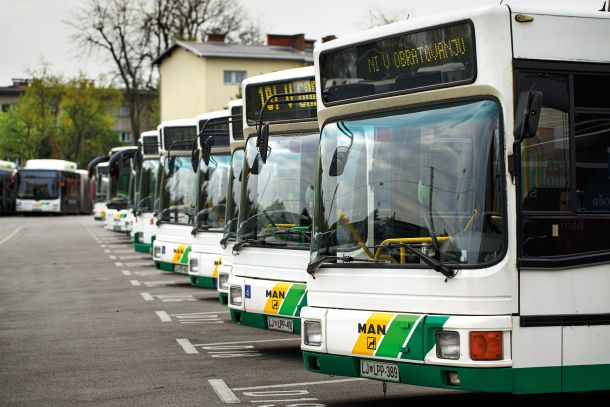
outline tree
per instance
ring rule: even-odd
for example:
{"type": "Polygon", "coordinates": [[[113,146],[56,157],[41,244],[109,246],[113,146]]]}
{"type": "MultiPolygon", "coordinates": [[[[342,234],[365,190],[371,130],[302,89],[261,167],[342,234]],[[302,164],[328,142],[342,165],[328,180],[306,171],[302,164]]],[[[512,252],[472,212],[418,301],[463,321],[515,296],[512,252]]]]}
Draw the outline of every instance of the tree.
{"type": "Polygon", "coordinates": [[[114,63],[116,77],[120,79],[130,111],[130,117],[133,134],[137,137],[141,132],[140,118],[146,107],[138,93],[144,90],[153,90],[156,86],[156,79],[152,64],[155,59],[176,40],[187,40],[192,41],[203,40],[207,33],[216,32],[226,33],[231,41],[256,39],[256,29],[252,24],[248,25],[247,20],[235,0],[143,0],[139,3],[129,0],[90,0],[87,4],[76,13],[68,24],[73,28],[73,38],[78,45],[92,52],[100,52],[114,63]],[[245,27],[246,31],[241,35],[241,27],[245,27]]]}
{"type": "Polygon", "coordinates": [[[67,81],[58,76],[53,76],[43,69],[42,76],[34,77],[15,106],[5,113],[0,114],[0,156],[13,160],[19,159],[23,161],[34,158],[57,158],[77,161],[83,168],[94,156],[106,154],[110,148],[119,144],[117,136],[112,130],[113,121],[110,112],[120,106],[121,94],[117,90],[105,87],[97,87],[83,76],[67,81]]]}
{"type": "Polygon", "coordinates": [[[61,155],[66,159],[79,162],[79,166],[83,167],[97,155],[104,155],[112,147],[119,144],[116,133],[112,130],[113,120],[109,112],[116,111],[120,106],[122,96],[117,90],[110,87],[96,87],[94,83],[81,75],[65,84],[65,89],[61,104],[61,112],[58,122],[58,140],[61,146],[61,155]]]}

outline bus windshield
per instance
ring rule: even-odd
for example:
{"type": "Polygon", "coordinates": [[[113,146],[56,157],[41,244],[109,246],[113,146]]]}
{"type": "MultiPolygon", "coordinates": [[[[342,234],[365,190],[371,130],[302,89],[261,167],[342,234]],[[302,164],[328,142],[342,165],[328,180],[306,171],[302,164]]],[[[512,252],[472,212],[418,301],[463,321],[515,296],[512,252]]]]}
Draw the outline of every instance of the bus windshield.
{"type": "Polygon", "coordinates": [[[190,156],[171,156],[164,161],[161,183],[161,209],[160,220],[165,222],[181,224],[193,224],[196,207],[197,189],[197,178],[195,173],[192,168],[190,156]]]}
{"type": "Polygon", "coordinates": [[[348,256],[355,260],[384,262],[390,264],[418,264],[423,260],[408,249],[414,249],[442,261],[462,266],[498,261],[505,249],[502,183],[502,148],[497,104],[489,100],[448,104],[414,110],[393,111],[326,124],[321,132],[318,195],[315,220],[315,234],[312,244],[311,260],[326,256],[348,256]]]}
{"type": "Polygon", "coordinates": [[[241,180],[244,158],[245,154],[243,149],[234,150],[231,160],[231,165],[229,177],[229,182],[227,188],[229,192],[227,195],[227,205],[225,215],[225,223],[224,238],[235,238],[236,236],[239,212],[239,205],[241,198],[241,194],[242,184],[241,180]]]}
{"type": "Polygon", "coordinates": [[[206,166],[203,160],[200,160],[199,192],[199,196],[197,216],[197,226],[203,227],[212,231],[222,232],[224,228],[228,178],[230,167],[230,154],[214,154],[210,156],[209,165],[206,166]]]}
{"type": "Polygon", "coordinates": [[[96,167],[95,186],[95,202],[103,202],[106,200],[108,193],[108,167],[100,167],[96,167]]]}
{"type": "Polygon", "coordinates": [[[22,199],[29,199],[40,200],[57,199],[59,196],[59,180],[57,171],[42,170],[19,170],[18,174],[19,186],[18,184],[17,198],[22,199]]]}
{"type": "Polygon", "coordinates": [[[109,179],[109,186],[108,190],[109,194],[108,201],[111,205],[127,205],[129,201],[129,194],[131,175],[131,160],[124,160],[118,167],[116,178],[112,176],[109,179]]]}
{"type": "Polygon", "coordinates": [[[309,239],[313,201],[315,165],[319,133],[270,136],[267,162],[263,163],[257,150],[255,137],[248,138],[246,149],[246,157],[245,186],[242,199],[243,207],[239,214],[238,241],[250,239],[276,243],[290,247],[309,248],[309,239]]]}
{"type": "Polygon", "coordinates": [[[148,159],[143,161],[139,176],[138,201],[136,207],[138,211],[154,211],[156,207],[157,191],[156,192],[159,164],[159,159],[148,159]]]}

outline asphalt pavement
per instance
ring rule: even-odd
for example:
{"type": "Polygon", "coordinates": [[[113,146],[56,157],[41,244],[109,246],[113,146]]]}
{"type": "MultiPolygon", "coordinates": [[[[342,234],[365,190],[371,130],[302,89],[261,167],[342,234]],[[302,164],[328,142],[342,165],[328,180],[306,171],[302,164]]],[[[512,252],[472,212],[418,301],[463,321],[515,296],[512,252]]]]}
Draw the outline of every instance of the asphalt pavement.
{"type": "MultiPolygon", "coordinates": [[[[89,216],[72,217],[0,217],[0,406],[218,406],[233,405],[302,407],[335,406],[419,405],[443,402],[482,402],[521,401],[523,397],[470,393],[392,384],[388,385],[385,401],[381,382],[356,378],[332,377],[311,373],[304,368],[297,336],[241,326],[231,323],[227,308],[219,303],[215,291],[191,287],[185,276],[154,269],[150,256],[135,252],[126,235],[106,230],[89,216]]],[[[567,398],[591,403],[609,399],[608,392],[589,395],[558,396],[564,402],[567,398]]],[[[553,396],[527,397],[539,402],[553,401],[553,396]]]]}

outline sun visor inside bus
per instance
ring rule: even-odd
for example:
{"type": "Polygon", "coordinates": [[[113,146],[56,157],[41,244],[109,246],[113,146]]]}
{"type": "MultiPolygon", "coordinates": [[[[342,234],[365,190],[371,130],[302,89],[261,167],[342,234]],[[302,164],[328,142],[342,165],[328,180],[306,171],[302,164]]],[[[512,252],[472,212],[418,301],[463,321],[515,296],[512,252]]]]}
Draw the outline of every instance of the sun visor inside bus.
{"type": "Polygon", "coordinates": [[[91,177],[93,176],[93,172],[98,164],[109,161],[110,157],[108,156],[99,156],[95,158],[88,164],[87,168],[88,172],[88,176],[91,177]]]}

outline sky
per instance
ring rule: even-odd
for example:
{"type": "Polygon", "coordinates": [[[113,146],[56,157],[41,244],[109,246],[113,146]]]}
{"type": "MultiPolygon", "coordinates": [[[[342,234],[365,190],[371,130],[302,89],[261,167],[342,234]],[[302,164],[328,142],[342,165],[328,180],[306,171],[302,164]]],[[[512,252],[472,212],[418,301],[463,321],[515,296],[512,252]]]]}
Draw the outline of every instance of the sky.
{"type": "MultiPolygon", "coordinates": [[[[99,55],[88,55],[74,45],[71,39],[71,28],[65,23],[87,0],[0,0],[0,86],[9,86],[13,78],[28,78],[28,72],[39,70],[44,61],[53,73],[70,77],[82,72],[94,79],[112,70],[112,64],[99,55]]],[[[317,39],[329,34],[343,36],[369,28],[371,24],[371,15],[381,13],[389,17],[412,18],[462,8],[487,4],[498,4],[499,0],[270,0],[238,0],[252,20],[258,23],[263,33],[286,34],[305,33],[306,38],[317,39]]],[[[559,7],[592,11],[600,9],[605,0],[512,0],[513,5],[516,1],[555,8],[559,7]]]]}

